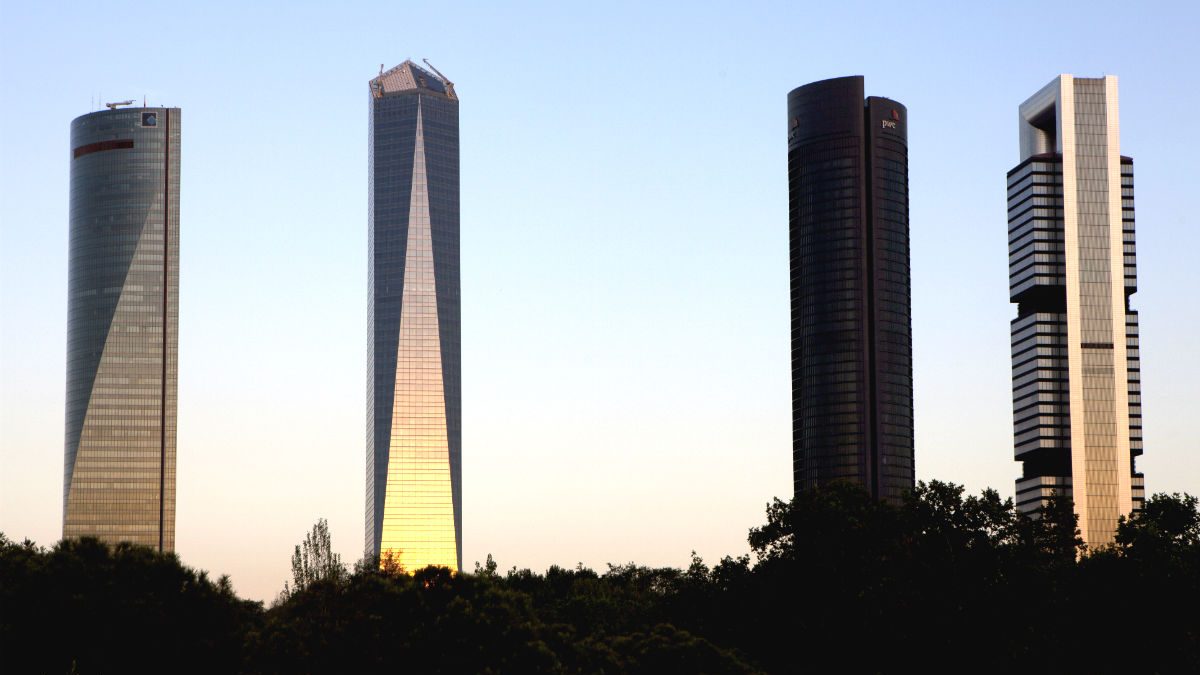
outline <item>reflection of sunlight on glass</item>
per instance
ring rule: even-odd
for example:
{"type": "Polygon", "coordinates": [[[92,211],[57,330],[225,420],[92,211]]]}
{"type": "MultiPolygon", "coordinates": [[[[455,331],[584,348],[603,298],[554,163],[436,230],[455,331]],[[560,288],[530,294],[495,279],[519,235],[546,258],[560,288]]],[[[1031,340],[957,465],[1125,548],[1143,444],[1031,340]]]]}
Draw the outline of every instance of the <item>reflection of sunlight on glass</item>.
{"type": "Polygon", "coordinates": [[[389,459],[381,544],[381,548],[401,568],[410,572],[433,564],[457,571],[457,554],[439,330],[421,115],[418,111],[412,194],[405,264],[389,459]]]}

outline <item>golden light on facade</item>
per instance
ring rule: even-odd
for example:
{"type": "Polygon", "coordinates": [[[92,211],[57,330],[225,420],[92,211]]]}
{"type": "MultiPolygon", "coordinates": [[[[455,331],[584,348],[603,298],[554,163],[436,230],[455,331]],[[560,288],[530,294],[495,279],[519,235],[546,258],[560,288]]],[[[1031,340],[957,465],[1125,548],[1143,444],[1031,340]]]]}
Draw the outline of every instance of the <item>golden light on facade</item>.
{"type": "Polygon", "coordinates": [[[381,562],[390,553],[403,570],[412,571],[434,564],[458,571],[456,534],[437,301],[422,115],[418,107],[398,350],[381,543],[381,562]]]}

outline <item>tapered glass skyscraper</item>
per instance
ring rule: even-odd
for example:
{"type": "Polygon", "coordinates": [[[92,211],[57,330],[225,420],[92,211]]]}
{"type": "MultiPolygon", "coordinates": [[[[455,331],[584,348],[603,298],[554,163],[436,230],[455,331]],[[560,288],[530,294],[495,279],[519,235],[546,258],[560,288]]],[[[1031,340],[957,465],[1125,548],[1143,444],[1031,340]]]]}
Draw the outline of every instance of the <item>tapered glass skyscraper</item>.
{"type": "Polygon", "coordinates": [[[1023,512],[1035,513],[1052,494],[1072,497],[1083,540],[1091,547],[1112,543],[1118,520],[1144,502],[1143,477],[1135,470],[1135,458],[1142,453],[1138,316],[1129,304],[1136,287],[1133,185],[1133,160],[1120,154],[1117,84],[1116,76],[1092,79],[1061,75],[1024,102],[1019,109],[1020,162],[1008,174],[1010,300],[1018,305],[1017,318],[1011,322],[1015,451],[1024,473],[1016,482],[1016,503],[1023,512]]]}
{"type": "Polygon", "coordinates": [[[907,110],[901,103],[885,98],[864,96],[863,77],[845,77],[810,83],[788,94],[788,132],[794,488],[796,493],[836,479],[858,483],[878,498],[896,503],[913,484],[913,397],[911,355],[907,142],[907,110]]]}
{"type": "Polygon", "coordinates": [[[175,501],[180,151],[180,110],[176,108],[116,108],[77,117],[71,124],[66,422],[63,537],[95,536],[112,543],[127,541],[171,552],[175,543],[175,501]]]}
{"type": "Polygon", "coordinates": [[[408,571],[433,564],[461,570],[462,533],[458,99],[451,81],[407,61],[369,81],[369,236],[368,380],[366,462],[366,548],[368,555],[391,556],[408,571]]]}

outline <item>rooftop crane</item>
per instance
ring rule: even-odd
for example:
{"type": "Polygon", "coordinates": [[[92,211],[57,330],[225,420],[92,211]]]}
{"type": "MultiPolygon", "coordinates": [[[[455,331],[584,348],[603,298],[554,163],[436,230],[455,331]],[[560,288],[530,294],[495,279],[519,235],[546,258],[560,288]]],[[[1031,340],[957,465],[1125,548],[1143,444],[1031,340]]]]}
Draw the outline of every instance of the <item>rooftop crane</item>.
{"type": "Polygon", "coordinates": [[[442,80],[447,90],[448,95],[455,98],[455,94],[452,82],[433,66],[427,59],[423,58],[423,62],[442,80]]]}

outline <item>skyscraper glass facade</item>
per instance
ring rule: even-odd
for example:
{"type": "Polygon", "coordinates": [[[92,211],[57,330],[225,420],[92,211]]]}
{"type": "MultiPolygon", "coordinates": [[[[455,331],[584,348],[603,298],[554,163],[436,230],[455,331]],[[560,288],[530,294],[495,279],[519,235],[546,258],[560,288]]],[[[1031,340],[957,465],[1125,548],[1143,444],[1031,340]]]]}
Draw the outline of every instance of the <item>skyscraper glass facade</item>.
{"type": "Polygon", "coordinates": [[[175,543],[175,471],[176,461],[180,125],[179,108],[126,108],[90,113],[74,120],[71,127],[66,422],[63,537],[95,536],[112,543],[127,541],[171,552],[175,543]]]}
{"type": "Polygon", "coordinates": [[[432,564],[461,570],[461,344],[460,331],[458,101],[452,83],[407,61],[370,81],[369,182],[369,315],[366,508],[366,550],[370,555],[392,558],[411,571],[432,564]]]}
{"type": "Polygon", "coordinates": [[[895,100],[864,96],[863,77],[846,77],[816,82],[791,91],[788,97],[789,127],[789,176],[794,488],[798,492],[835,479],[856,482],[881,499],[896,502],[913,484],[913,399],[912,390],[906,108],[895,100]]]}
{"type": "Polygon", "coordinates": [[[1019,509],[1034,514],[1052,494],[1072,497],[1084,541],[1095,548],[1112,542],[1118,519],[1144,502],[1143,476],[1135,471],[1135,458],[1142,453],[1138,319],[1128,300],[1136,290],[1132,159],[1120,156],[1117,83],[1115,76],[1092,79],[1061,75],[1020,106],[1021,162],[1008,173],[1010,300],[1018,305],[1018,315],[1011,324],[1015,451],[1024,471],[1015,488],[1019,509]]]}

